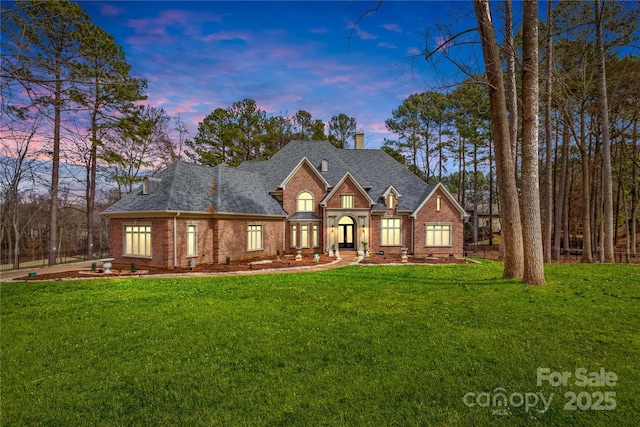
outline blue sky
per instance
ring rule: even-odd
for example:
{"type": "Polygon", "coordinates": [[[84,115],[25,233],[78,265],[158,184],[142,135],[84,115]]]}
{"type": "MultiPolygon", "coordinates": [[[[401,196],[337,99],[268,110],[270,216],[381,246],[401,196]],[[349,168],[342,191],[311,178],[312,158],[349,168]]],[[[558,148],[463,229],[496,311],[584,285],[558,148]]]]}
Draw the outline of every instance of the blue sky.
{"type": "Polygon", "coordinates": [[[364,17],[356,28],[356,23],[365,11],[376,6],[377,2],[353,1],[283,1],[277,2],[255,1],[87,1],[81,3],[96,24],[112,35],[123,49],[132,68],[132,74],[148,80],[148,104],[164,108],[171,116],[180,113],[193,137],[197,131],[197,123],[218,107],[225,108],[244,98],[252,98],[267,114],[292,115],[299,110],[305,110],[326,123],[334,115],[344,113],[357,119],[358,128],[364,130],[366,148],[379,148],[388,136],[384,122],[407,96],[440,87],[448,76],[440,70],[436,72],[420,55],[427,45],[434,46],[440,36],[431,27],[435,18],[441,23],[452,21],[455,27],[467,28],[475,24],[459,14],[471,14],[471,2],[447,1],[397,1],[385,0],[379,10],[364,17]]]}

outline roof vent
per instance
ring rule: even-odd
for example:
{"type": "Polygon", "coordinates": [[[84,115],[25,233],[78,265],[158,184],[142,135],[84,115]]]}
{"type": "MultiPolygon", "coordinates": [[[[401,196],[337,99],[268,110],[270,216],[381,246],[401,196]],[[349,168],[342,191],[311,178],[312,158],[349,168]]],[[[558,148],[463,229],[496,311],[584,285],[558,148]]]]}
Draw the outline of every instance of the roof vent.
{"type": "Polygon", "coordinates": [[[321,172],[327,172],[328,170],[328,161],[327,159],[323,159],[321,163],[321,172]]]}

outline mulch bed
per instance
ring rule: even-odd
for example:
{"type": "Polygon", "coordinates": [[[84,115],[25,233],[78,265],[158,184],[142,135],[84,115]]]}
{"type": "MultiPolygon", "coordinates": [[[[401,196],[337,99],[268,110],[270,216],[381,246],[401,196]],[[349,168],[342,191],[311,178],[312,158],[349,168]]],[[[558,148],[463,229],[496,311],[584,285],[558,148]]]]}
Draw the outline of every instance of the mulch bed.
{"type": "MultiPolygon", "coordinates": [[[[407,263],[412,264],[462,264],[469,263],[469,260],[457,258],[450,259],[447,257],[437,258],[439,257],[415,257],[411,255],[407,255],[407,263]]],[[[383,255],[373,254],[368,257],[366,257],[360,261],[360,264],[372,264],[376,265],[387,264],[393,264],[402,263],[401,256],[399,255],[383,255]]]]}
{"type": "Polygon", "coordinates": [[[146,276],[176,274],[205,273],[224,273],[258,271],[268,269],[279,269],[297,267],[322,265],[335,261],[335,257],[331,257],[326,254],[322,254],[317,262],[314,262],[313,257],[308,255],[304,256],[301,261],[295,261],[295,256],[286,256],[278,260],[269,260],[269,262],[257,259],[251,261],[237,262],[231,262],[228,264],[205,264],[197,265],[194,269],[184,268],[179,268],[169,269],[158,267],[138,266],[136,272],[130,272],[130,264],[122,264],[114,263],[111,269],[111,274],[106,274],[98,272],[92,273],[87,270],[81,271],[70,271],[54,273],[40,274],[36,276],[22,277],[17,280],[31,281],[64,279],[83,278],[107,278],[133,276],[146,276]]]}

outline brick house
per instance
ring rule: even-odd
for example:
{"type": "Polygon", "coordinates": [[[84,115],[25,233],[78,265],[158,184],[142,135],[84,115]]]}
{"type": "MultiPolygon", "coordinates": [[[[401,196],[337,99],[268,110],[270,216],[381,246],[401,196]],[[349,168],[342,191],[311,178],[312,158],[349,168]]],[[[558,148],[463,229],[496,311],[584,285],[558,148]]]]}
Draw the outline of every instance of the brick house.
{"type": "Polygon", "coordinates": [[[403,248],[413,255],[461,256],[463,252],[463,221],[467,214],[442,184],[427,184],[381,150],[363,149],[363,134],[357,134],[355,150],[338,149],[326,141],[292,141],[267,161],[246,162],[235,168],[223,164],[212,167],[177,161],[155,176],[144,178],[142,186],[105,210],[103,214],[110,218],[111,253],[117,262],[166,267],[185,267],[192,263],[224,263],[228,258],[234,261],[273,257],[278,253],[346,251],[383,251],[387,254],[400,254],[403,248]]]}

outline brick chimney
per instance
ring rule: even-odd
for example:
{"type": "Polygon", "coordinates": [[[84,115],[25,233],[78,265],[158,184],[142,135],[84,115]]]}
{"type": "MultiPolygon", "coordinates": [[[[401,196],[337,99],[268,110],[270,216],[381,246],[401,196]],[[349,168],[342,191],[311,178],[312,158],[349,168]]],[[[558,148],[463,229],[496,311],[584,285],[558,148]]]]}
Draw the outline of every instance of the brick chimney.
{"type": "Polygon", "coordinates": [[[356,133],[355,135],[354,148],[357,149],[364,149],[364,133],[356,133]]]}

